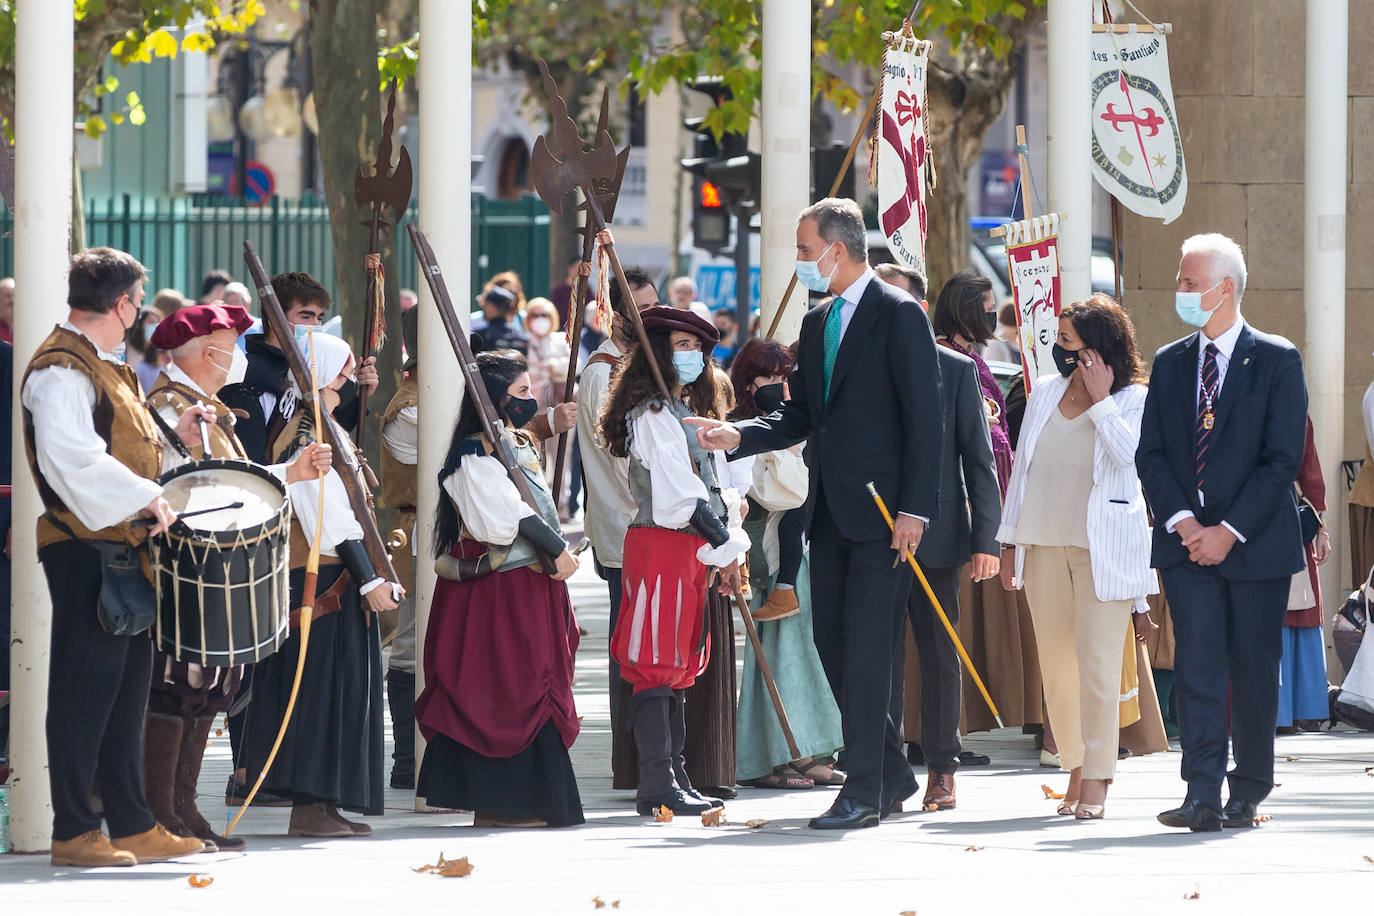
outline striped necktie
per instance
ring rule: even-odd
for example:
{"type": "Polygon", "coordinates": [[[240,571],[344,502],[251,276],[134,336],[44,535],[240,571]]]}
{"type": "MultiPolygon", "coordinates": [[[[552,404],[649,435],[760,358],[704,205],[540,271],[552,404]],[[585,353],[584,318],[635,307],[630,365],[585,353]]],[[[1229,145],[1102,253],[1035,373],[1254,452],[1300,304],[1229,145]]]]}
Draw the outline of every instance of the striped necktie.
{"type": "Polygon", "coordinates": [[[823,375],[825,397],[828,402],[833,371],[842,336],[842,308],[846,302],[837,295],[833,300],[826,318],[823,338],[824,352],[823,375]]]}
{"type": "Polygon", "coordinates": [[[1197,487],[1200,492],[1204,489],[1205,473],[1209,448],[1215,421],[1215,410],[1219,392],[1219,369],[1217,360],[1218,350],[1215,344],[1209,343],[1205,349],[1201,372],[1201,383],[1198,397],[1196,435],[1195,462],[1197,478],[1197,487]]]}

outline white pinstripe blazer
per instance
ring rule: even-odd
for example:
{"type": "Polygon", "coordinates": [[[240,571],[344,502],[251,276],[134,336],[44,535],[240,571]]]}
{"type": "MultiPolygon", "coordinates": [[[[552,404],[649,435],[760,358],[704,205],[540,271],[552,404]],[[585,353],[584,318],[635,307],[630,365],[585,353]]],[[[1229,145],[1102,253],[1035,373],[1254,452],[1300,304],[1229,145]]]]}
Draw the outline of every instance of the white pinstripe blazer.
{"type": "MultiPolygon", "coordinates": [[[[1096,595],[1100,601],[1128,600],[1159,592],[1157,577],[1150,565],[1151,534],[1146,507],[1134,459],[1139,441],[1147,388],[1140,384],[1127,386],[1087,411],[1095,427],[1093,487],[1089,497],[1086,527],[1096,595]]],[[[1018,520],[1038,439],[1070,382],[1061,376],[1045,376],[1038,380],[1028,400],[998,536],[1003,544],[1015,544],[1018,520]]],[[[1016,579],[1020,583],[1024,561],[1024,547],[1016,547],[1016,579]]]]}

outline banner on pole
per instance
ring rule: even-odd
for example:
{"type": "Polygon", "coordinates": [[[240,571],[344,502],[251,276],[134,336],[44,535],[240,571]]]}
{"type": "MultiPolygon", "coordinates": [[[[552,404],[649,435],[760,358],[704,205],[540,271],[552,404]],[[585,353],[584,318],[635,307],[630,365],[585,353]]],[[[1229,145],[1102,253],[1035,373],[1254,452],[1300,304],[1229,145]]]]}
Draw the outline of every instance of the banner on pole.
{"type": "Polygon", "coordinates": [[[928,157],[926,80],[930,42],[915,39],[909,32],[895,35],[885,51],[879,119],[873,140],[875,152],[873,171],[876,182],[880,223],[892,253],[899,261],[926,273],[925,247],[927,235],[927,216],[925,190],[928,157]]]}
{"type": "Polygon", "coordinates": [[[1058,334],[1058,317],[1061,310],[1060,266],[1057,249],[1058,213],[1006,225],[1006,251],[1008,259],[1010,284],[1017,317],[1024,383],[1028,396],[1036,378],[1056,370],[1051,351],[1058,334]]]}
{"type": "Polygon", "coordinates": [[[1179,126],[1176,118],[1169,70],[1166,35],[1162,31],[1118,33],[1110,30],[1091,35],[1092,152],[1093,174],[1100,185],[1133,212],[1170,223],[1182,213],[1187,193],[1187,175],[1179,126]]]}

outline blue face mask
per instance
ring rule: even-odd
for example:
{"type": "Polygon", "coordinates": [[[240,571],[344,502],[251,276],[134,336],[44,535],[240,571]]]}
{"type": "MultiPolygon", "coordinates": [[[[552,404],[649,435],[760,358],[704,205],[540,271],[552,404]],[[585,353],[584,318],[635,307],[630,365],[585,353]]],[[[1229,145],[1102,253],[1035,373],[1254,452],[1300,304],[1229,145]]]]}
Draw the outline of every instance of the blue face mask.
{"type": "Polygon", "coordinates": [[[705,366],[703,352],[695,351],[674,351],[673,356],[673,364],[678,376],[679,383],[683,385],[689,385],[696,381],[704,370],[705,366]]]}
{"type": "Polygon", "coordinates": [[[833,242],[822,253],[815,261],[796,260],[795,270],[798,280],[808,289],[814,292],[823,293],[829,290],[830,281],[838,267],[838,262],[829,275],[822,275],[819,268],[819,263],[831,249],[833,242]]]}
{"type": "Polygon", "coordinates": [[[1201,300],[1203,296],[1220,286],[1224,279],[1207,290],[1201,292],[1177,291],[1175,301],[1175,309],[1179,318],[1188,325],[1199,328],[1205,326],[1210,319],[1217,305],[1211,311],[1203,309],[1201,300]]]}
{"type": "Polygon", "coordinates": [[[293,324],[294,337],[296,341],[302,341],[306,339],[312,330],[317,331],[323,330],[319,326],[299,324],[293,324]]]}

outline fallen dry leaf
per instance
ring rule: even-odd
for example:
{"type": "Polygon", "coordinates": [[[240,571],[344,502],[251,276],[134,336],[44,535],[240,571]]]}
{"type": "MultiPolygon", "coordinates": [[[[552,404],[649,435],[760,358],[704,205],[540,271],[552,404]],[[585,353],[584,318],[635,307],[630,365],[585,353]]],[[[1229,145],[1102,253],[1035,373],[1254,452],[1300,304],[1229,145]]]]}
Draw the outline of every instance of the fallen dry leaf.
{"type": "Polygon", "coordinates": [[[897,916],[916,916],[916,911],[914,910],[899,911],[901,912],[897,916]]]}
{"type": "Polygon", "coordinates": [[[654,818],[656,822],[663,823],[667,823],[672,821],[674,816],[672,811],[665,806],[659,806],[654,809],[654,818]]]}
{"type": "Polygon", "coordinates": [[[1050,786],[1042,784],[1042,789],[1045,799],[1061,800],[1066,797],[1064,793],[1056,793],[1050,786]]]}
{"type": "Polygon", "coordinates": [[[757,829],[767,825],[769,821],[765,819],[752,819],[745,822],[744,826],[753,829],[757,829]]]}
{"type": "Polygon", "coordinates": [[[1254,823],[1258,825],[1272,820],[1273,819],[1272,815],[1264,814],[1259,814],[1254,819],[1254,823]]]}
{"type": "Polygon", "coordinates": [[[191,887],[196,888],[202,888],[210,886],[214,880],[213,876],[206,874],[193,874],[188,876],[188,882],[191,887]]]}
{"type": "Polygon", "coordinates": [[[985,847],[981,846],[969,846],[963,851],[968,852],[975,852],[984,850],[985,847]]]}
{"type": "Polygon", "coordinates": [[[701,822],[704,827],[712,827],[723,826],[729,823],[724,816],[724,806],[709,809],[701,815],[701,822]]]}
{"type": "Polygon", "coordinates": [[[1374,857],[1366,855],[1362,857],[1366,862],[1370,864],[1374,864],[1374,857]]]}
{"type": "Polygon", "coordinates": [[[223,730],[219,728],[215,729],[215,736],[220,738],[223,734],[223,730]]]}
{"type": "Polygon", "coordinates": [[[617,900],[613,901],[611,905],[613,909],[619,909],[621,900],[617,900]]]}
{"type": "Polygon", "coordinates": [[[932,812],[940,810],[938,804],[932,803],[930,804],[924,805],[922,810],[926,812],[932,812]]]}
{"type": "Polygon", "coordinates": [[[1200,889],[1195,885],[1192,891],[1184,894],[1184,899],[1189,900],[1195,900],[1200,898],[1200,889]]]}
{"type": "Polygon", "coordinates": [[[601,897],[597,896],[592,899],[592,901],[595,909],[599,909],[604,908],[606,904],[604,900],[601,897]]]}
{"type": "Polygon", "coordinates": [[[1366,775],[1370,776],[1374,776],[1374,767],[1367,767],[1365,770],[1366,775]]]}
{"type": "Polygon", "coordinates": [[[1287,762],[1293,762],[1298,761],[1302,758],[1295,756],[1289,756],[1285,758],[1287,762]]]}
{"type": "Polygon", "coordinates": [[[467,857],[454,860],[447,860],[441,852],[437,863],[411,869],[417,873],[425,873],[436,874],[443,877],[466,877],[474,870],[474,866],[470,864],[467,857]]]}

